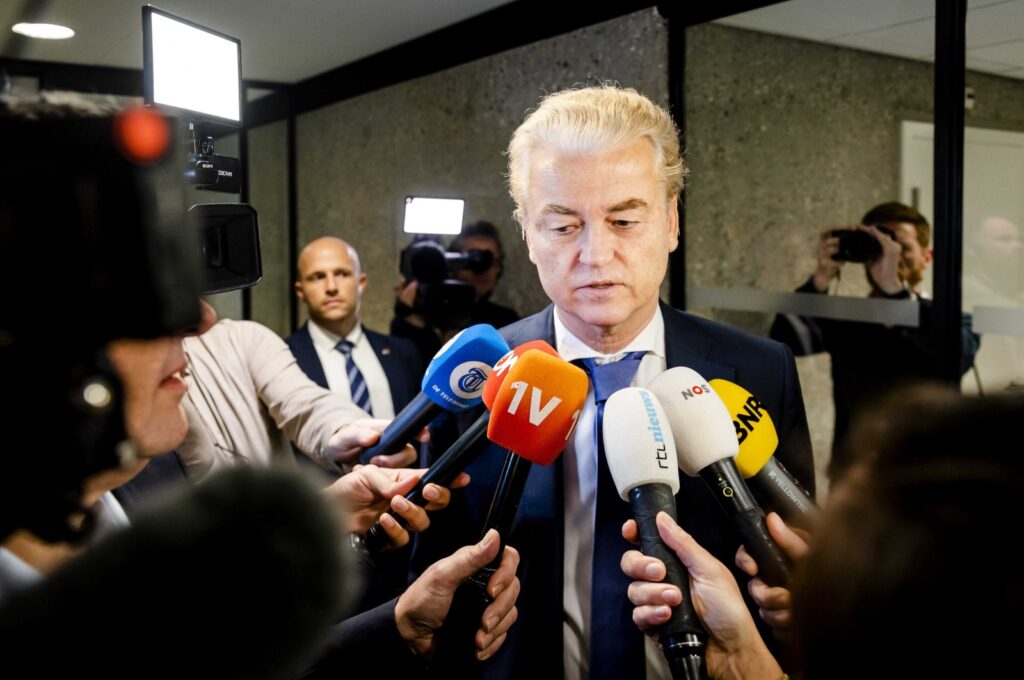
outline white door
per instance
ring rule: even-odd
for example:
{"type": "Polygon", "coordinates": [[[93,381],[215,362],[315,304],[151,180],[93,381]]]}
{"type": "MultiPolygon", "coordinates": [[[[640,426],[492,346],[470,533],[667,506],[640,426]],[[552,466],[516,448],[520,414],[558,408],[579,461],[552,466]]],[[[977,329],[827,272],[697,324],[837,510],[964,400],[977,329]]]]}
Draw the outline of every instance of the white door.
{"type": "MultiPolygon", "coordinates": [[[[1024,267],[1022,261],[1021,232],[1024,227],[1024,133],[965,127],[963,307],[975,315],[975,330],[982,334],[981,350],[976,359],[977,372],[968,372],[962,385],[965,392],[978,392],[978,382],[986,393],[1024,387],[1024,267]]],[[[930,220],[933,203],[933,125],[929,123],[902,122],[901,200],[914,206],[930,220]]]]}

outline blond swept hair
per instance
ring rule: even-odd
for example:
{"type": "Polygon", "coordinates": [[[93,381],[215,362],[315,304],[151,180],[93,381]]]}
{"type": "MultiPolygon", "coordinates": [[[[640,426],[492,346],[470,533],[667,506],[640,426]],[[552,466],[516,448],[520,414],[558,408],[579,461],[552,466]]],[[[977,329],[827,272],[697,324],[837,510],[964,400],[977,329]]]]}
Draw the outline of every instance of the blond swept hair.
{"type": "Polygon", "coordinates": [[[596,154],[640,138],[648,138],[653,145],[659,177],[668,198],[678,196],[683,187],[687,169],[681,155],[678,129],[667,111],[633,89],[607,83],[602,85],[564,90],[546,96],[513,134],[507,151],[509,190],[515,204],[514,218],[525,227],[525,209],[530,152],[538,148],[551,148],[570,154],[596,154]]]}

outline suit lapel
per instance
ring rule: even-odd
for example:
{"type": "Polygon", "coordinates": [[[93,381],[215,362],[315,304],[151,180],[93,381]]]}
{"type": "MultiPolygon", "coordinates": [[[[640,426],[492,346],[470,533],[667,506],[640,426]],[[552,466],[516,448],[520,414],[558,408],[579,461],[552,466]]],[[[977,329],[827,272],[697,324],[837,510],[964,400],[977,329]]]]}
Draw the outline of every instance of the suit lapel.
{"type": "MultiPolygon", "coordinates": [[[[561,617],[550,617],[551,603],[561,603],[564,596],[563,554],[564,550],[564,471],[563,460],[560,455],[550,466],[533,465],[524,493],[519,513],[521,522],[528,528],[550,527],[550,543],[543,541],[547,554],[540,550],[530,559],[537,562],[532,568],[545,575],[533,583],[534,589],[532,596],[524,593],[531,601],[531,618],[549,621],[543,637],[533,637],[534,642],[544,645],[544,649],[534,648],[528,652],[561,665],[563,659],[561,617]],[[544,583],[545,587],[537,588],[538,583],[544,583]]],[[[532,340],[544,340],[554,347],[553,305],[542,311],[502,330],[511,348],[532,340]]],[[[536,538],[524,537],[524,541],[536,543],[536,538]]],[[[554,676],[561,676],[561,672],[555,669],[554,676]]]]}
{"type": "Polygon", "coordinates": [[[326,389],[328,385],[325,373],[318,354],[315,349],[312,338],[309,332],[307,322],[295,333],[293,341],[289,343],[290,346],[299,366],[313,382],[326,389]]]}
{"type": "Polygon", "coordinates": [[[682,366],[691,368],[707,380],[718,378],[729,380],[735,380],[736,369],[733,365],[713,358],[718,352],[713,340],[696,324],[683,313],[662,303],[661,307],[665,325],[666,360],[668,369],[682,366]]]}
{"type": "Polygon", "coordinates": [[[397,413],[409,403],[419,392],[419,376],[412,375],[409,367],[400,354],[395,352],[391,345],[389,337],[371,330],[363,326],[363,331],[375,354],[385,374],[390,390],[394,408],[397,413]]]}

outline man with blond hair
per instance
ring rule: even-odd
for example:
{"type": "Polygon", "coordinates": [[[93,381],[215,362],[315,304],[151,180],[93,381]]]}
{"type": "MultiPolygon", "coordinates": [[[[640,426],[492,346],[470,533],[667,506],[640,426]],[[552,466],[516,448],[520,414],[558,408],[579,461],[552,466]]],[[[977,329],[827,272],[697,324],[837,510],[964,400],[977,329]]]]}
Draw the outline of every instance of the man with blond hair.
{"type": "MultiPolygon", "coordinates": [[[[674,309],[659,301],[659,290],[679,238],[678,200],[687,170],[680,154],[678,131],[667,111],[634,90],[607,85],[559,92],[548,96],[514,133],[508,150],[510,191],[529,254],[552,306],[501,331],[512,346],[540,338],[552,344],[564,359],[584,365],[593,386],[572,438],[554,465],[532,469],[510,539],[522,552],[521,622],[510,634],[504,650],[482,668],[486,677],[645,678],[670,677],[661,651],[633,625],[626,578],[618,567],[623,554],[632,547],[620,534],[630,507],[617,496],[594,432],[600,430],[593,385],[608,389],[604,366],[621,361],[630,385],[644,386],[669,367],[688,366],[708,380],[721,377],[742,384],[762,401],[778,427],[780,443],[776,456],[809,488],[813,488],[813,468],[805,415],[792,355],[785,346],[674,309]]],[[[502,456],[484,454],[469,470],[474,486],[455,496],[451,508],[423,538],[416,560],[426,560],[471,535],[487,508],[502,456]]],[[[702,483],[684,476],[676,501],[680,523],[723,562],[732,563],[740,541],[702,483]]],[[[431,446],[442,453],[452,434],[438,431],[431,446]]]]}

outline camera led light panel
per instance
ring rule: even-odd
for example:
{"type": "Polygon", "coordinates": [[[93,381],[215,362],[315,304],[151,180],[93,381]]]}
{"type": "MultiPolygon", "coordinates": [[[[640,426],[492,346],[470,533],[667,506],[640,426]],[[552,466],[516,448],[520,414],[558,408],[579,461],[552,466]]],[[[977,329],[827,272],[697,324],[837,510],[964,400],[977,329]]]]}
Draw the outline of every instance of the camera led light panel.
{"type": "Polygon", "coordinates": [[[428,198],[422,197],[407,197],[405,208],[404,233],[456,235],[461,232],[464,209],[464,200],[460,199],[428,198]]]}
{"type": "Polygon", "coordinates": [[[239,40],[147,6],[143,8],[145,76],[147,102],[180,110],[209,120],[239,124],[241,108],[240,99],[240,44],[239,40]]]}

